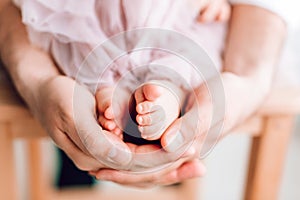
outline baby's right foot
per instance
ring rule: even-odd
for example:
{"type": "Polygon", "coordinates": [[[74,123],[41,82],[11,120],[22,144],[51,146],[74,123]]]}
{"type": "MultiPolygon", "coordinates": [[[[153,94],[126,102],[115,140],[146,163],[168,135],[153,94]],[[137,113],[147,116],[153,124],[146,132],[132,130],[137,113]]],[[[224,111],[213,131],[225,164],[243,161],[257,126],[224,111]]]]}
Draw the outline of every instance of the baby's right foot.
{"type": "Polygon", "coordinates": [[[137,114],[136,119],[138,126],[139,130],[141,133],[142,138],[149,140],[156,140],[160,138],[164,132],[174,120],[178,118],[180,113],[180,109],[183,102],[183,92],[178,88],[172,84],[168,82],[154,81],[145,84],[138,88],[135,93],[136,107],[137,114]]]}
{"type": "Polygon", "coordinates": [[[129,98],[126,92],[122,91],[117,93],[117,98],[113,98],[114,92],[114,88],[112,87],[106,87],[99,89],[96,93],[96,98],[98,111],[99,115],[98,120],[101,126],[108,131],[112,132],[118,136],[122,139],[123,139],[123,132],[122,130],[125,118],[124,115],[127,103],[128,98],[129,98]],[[113,107],[113,100],[118,101],[116,102],[115,103],[113,107]]]}

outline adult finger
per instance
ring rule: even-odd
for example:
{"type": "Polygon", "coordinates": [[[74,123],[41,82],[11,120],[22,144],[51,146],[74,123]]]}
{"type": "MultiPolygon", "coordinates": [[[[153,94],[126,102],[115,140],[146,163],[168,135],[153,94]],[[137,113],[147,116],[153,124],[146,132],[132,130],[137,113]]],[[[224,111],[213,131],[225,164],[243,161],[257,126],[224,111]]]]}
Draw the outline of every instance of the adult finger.
{"type": "Polygon", "coordinates": [[[178,162],[175,166],[167,170],[153,173],[139,174],[128,173],[109,169],[104,169],[97,172],[92,172],[91,174],[96,176],[97,179],[111,181],[116,182],[120,184],[125,185],[137,187],[152,187],[158,185],[168,185],[184,181],[185,180],[191,178],[202,176],[205,174],[206,170],[204,166],[197,158],[193,160],[184,162],[182,160],[178,162]]]}
{"type": "MultiPolygon", "coordinates": [[[[186,149],[193,144],[196,139],[201,138],[206,136],[209,130],[211,125],[216,122],[214,121],[219,120],[218,116],[213,118],[213,116],[217,116],[217,110],[223,110],[218,108],[219,104],[212,100],[213,96],[216,100],[216,97],[211,95],[211,93],[216,93],[220,90],[210,89],[215,87],[213,85],[208,88],[205,84],[201,84],[190,97],[193,102],[191,105],[189,110],[180,118],[174,121],[168,128],[164,133],[161,138],[161,143],[164,149],[169,152],[175,152],[184,147],[186,147],[186,149]]],[[[220,120],[222,120],[223,115],[220,113],[220,120]]]]}
{"type": "Polygon", "coordinates": [[[164,175],[164,177],[160,179],[161,180],[157,183],[160,185],[168,185],[178,183],[188,179],[204,176],[206,172],[206,168],[203,164],[199,159],[194,159],[194,160],[183,163],[180,167],[173,171],[168,173],[169,174],[164,175]]]}
{"type": "Polygon", "coordinates": [[[78,135],[81,141],[90,154],[97,160],[102,163],[108,166],[119,169],[126,169],[131,160],[132,156],[129,149],[126,144],[122,141],[118,137],[111,133],[102,129],[97,122],[95,114],[95,101],[93,95],[80,85],[76,85],[74,91],[73,104],[73,108],[75,127],[78,135]]]}
{"type": "Polygon", "coordinates": [[[198,119],[198,114],[193,111],[191,111],[187,113],[182,117],[174,121],[171,125],[165,132],[162,137],[161,140],[162,147],[168,152],[176,152],[180,149],[188,149],[192,144],[194,140],[198,135],[200,132],[199,126],[200,122],[199,117],[198,119]]]}
{"type": "Polygon", "coordinates": [[[67,135],[59,130],[57,130],[53,139],[57,146],[61,149],[67,154],[77,167],[78,168],[84,171],[97,170],[105,166],[103,165],[89,155],[85,154],[77,145],[73,143],[67,135]]]}
{"type": "Polygon", "coordinates": [[[195,154],[195,149],[193,148],[185,149],[185,147],[181,148],[174,152],[168,152],[163,149],[159,146],[151,144],[138,146],[136,145],[130,144],[129,146],[133,154],[132,163],[131,161],[130,167],[131,171],[148,173],[150,172],[159,171],[174,165],[174,163],[181,159],[182,158],[186,158],[193,157],[195,154]]]}
{"type": "Polygon", "coordinates": [[[166,174],[170,172],[170,171],[174,171],[178,166],[179,161],[175,164],[174,162],[174,165],[164,169],[158,171],[146,172],[139,172],[141,173],[135,172],[127,172],[110,169],[103,169],[99,170],[96,174],[96,178],[98,179],[111,181],[116,182],[123,185],[137,185],[135,186],[142,184],[142,185],[146,185],[150,183],[152,184],[156,184],[157,180],[161,178],[163,174],[166,174]]]}

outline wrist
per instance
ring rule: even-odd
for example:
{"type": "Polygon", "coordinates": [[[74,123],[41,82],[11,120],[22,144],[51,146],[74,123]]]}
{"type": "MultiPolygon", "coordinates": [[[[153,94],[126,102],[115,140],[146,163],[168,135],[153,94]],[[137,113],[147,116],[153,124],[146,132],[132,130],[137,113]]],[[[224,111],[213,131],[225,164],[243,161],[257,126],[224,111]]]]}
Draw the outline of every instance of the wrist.
{"type": "Polygon", "coordinates": [[[234,127],[241,123],[249,117],[254,114],[267,97],[270,91],[272,83],[272,80],[267,74],[264,78],[264,73],[258,73],[254,76],[240,76],[236,74],[229,72],[225,72],[221,74],[224,87],[225,99],[225,106],[224,129],[224,133],[228,133],[234,127]]]}
{"type": "Polygon", "coordinates": [[[32,104],[33,102],[39,87],[42,83],[55,76],[60,75],[54,63],[48,54],[40,49],[33,46],[29,41],[25,27],[22,23],[21,16],[19,11],[10,1],[5,4],[1,5],[0,20],[0,47],[1,59],[10,75],[19,93],[28,104],[32,104]]]}
{"type": "Polygon", "coordinates": [[[25,101],[30,107],[36,103],[39,97],[40,88],[52,79],[59,76],[59,73],[54,63],[48,54],[34,47],[29,46],[27,51],[23,51],[21,55],[14,57],[13,62],[7,67],[13,81],[18,92],[25,101]]]}

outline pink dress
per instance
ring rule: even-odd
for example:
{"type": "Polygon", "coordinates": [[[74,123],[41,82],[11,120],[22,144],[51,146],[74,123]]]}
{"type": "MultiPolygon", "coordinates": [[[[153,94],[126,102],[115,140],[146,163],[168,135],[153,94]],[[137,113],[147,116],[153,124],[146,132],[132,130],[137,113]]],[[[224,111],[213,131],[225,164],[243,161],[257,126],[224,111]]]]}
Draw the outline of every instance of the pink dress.
{"type": "MultiPolygon", "coordinates": [[[[197,56],[196,50],[188,49],[184,37],[203,47],[220,71],[221,64],[220,57],[223,44],[226,25],[217,23],[207,24],[201,24],[196,21],[196,17],[199,11],[198,0],[81,0],[15,0],[15,4],[21,9],[23,23],[26,25],[31,42],[49,52],[61,70],[68,76],[89,87],[91,91],[95,91],[99,86],[116,84],[123,76],[128,78],[128,87],[135,87],[140,83],[155,79],[168,79],[184,88],[188,85],[194,87],[203,81],[193,67],[177,54],[172,53],[172,49],[179,49],[182,44],[182,52],[186,51],[197,56]],[[169,33],[161,40],[163,33],[169,33]],[[151,45],[158,48],[145,48],[151,45]],[[170,49],[170,51],[161,50],[165,48],[170,49]],[[146,31],[140,28],[149,28],[146,31]],[[156,34],[157,40],[152,37],[156,34]],[[132,30],[140,30],[125,33],[132,30]],[[175,81],[180,79],[184,81],[175,81]]],[[[218,70],[206,70],[211,67],[204,55],[200,53],[204,61],[196,67],[205,69],[205,79],[215,75],[218,70]]]]}

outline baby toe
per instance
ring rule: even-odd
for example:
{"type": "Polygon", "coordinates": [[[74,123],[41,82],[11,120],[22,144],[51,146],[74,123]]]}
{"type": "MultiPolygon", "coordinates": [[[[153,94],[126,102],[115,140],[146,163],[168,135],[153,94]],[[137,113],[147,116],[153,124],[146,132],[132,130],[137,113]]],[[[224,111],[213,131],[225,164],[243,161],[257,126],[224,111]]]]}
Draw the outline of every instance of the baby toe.
{"type": "Polygon", "coordinates": [[[112,106],[110,106],[105,110],[104,115],[107,119],[111,119],[110,120],[115,118],[114,111],[114,110],[112,106]]]}
{"type": "Polygon", "coordinates": [[[149,101],[145,101],[141,103],[140,103],[136,106],[136,110],[138,114],[145,114],[151,112],[153,107],[153,103],[149,101]]]}
{"type": "Polygon", "coordinates": [[[166,119],[164,111],[161,109],[159,109],[152,112],[142,115],[138,114],[136,118],[137,123],[142,126],[147,126],[156,124],[164,122],[164,119],[166,119]]]}
{"type": "Polygon", "coordinates": [[[99,120],[98,120],[100,124],[104,129],[108,130],[112,130],[116,128],[116,125],[114,121],[112,120],[110,120],[101,115],[100,117],[99,115],[99,120]]]}
{"type": "Polygon", "coordinates": [[[163,132],[163,124],[165,123],[156,123],[158,124],[154,124],[149,126],[139,126],[138,128],[141,133],[142,138],[146,139],[147,140],[156,140],[160,138],[163,132]]]}
{"type": "Polygon", "coordinates": [[[113,130],[116,126],[115,122],[114,122],[110,120],[108,120],[105,124],[105,128],[107,128],[109,130],[113,130]]]}
{"type": "Polygon", "coordinates": [[[159,85],[155,83],[150,83],[146,84],[142,87],[143,93],[146,99],[150,101],[154,101],[161,96],[163,92],[163,88],[159,85]]]}
{"type": "Polygon", "coordinates": [[[146,114],[144,115],[137,115],[136,119],[137,123],[141,126],[151,125],[152,124],[152,120],[150,114],[146,114]]]}
{"type": "Polygon", "coordinates": [[[123,133],[121,129],[117,127],[111,131],[113,132],[113,133],[119,137],[121,138],[119,139],[123,139],[123,134],[121,133],[123,133]]]}
{"type": "Polygon", "coordinates": [[[141,103],[141,102],[145,101],[144,94],[143,96],[142,88],[138,88],[134,93],[134,97],[137,104],[141,103]]]}

